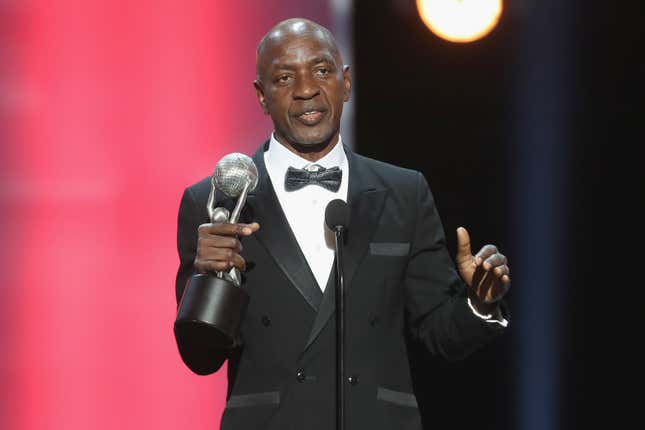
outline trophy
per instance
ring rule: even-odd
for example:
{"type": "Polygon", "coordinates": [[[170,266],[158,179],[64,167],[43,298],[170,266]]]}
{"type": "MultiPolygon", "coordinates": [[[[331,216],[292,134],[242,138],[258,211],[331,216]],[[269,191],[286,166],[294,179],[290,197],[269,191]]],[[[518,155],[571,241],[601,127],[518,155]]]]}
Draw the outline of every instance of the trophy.
{"type": "MultiPolygon", "coordinates": [[[[238,343],[240,326],[250,297],[241,287],[241,277],[238,268],[234,267],[230,271],[193,275],[183,293],[174,325],[176,336],[194,338],[199,342],[221,349],[232,348],[238,343]]],[[[254,190],[258,182],[257,168],[251,158],[241,153],[232,153],[223,157],[217,164],[211,180],[211,190],[207,203],[207,210],[212,223],[237,223],[249,192],[254,190]],[[238,198],[232,212],[223,207],[216,207],[216,189],[231,198],[238,198]]]]}

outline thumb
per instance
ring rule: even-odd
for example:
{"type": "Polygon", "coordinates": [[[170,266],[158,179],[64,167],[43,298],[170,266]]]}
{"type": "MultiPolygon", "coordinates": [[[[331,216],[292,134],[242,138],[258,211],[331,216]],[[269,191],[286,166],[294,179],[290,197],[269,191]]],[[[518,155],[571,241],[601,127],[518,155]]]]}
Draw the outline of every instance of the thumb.
{"type": "Polygon", "coordinates": [[[457,261],[462,261],[467,258],[471,258],[472,256],[470,238],[468,231],[463,227],[458,227],[457,230],[457,261]]]}

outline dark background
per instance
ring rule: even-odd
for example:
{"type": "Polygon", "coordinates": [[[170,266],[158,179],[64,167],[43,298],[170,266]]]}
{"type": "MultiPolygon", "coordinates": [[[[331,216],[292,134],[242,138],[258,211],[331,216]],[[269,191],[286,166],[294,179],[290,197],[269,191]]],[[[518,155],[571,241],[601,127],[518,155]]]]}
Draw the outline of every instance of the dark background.
{"type": "Polygon", "coordinates": [[[523,428],[581,428],[585,419],[586,392],[585,373],[589,356],[585,350],[587,302],[600,291],[602,271],[593,269],[596,262],[605,261],[618,226],[607,221],[615,192],[612,184],[633,185],[619,178],[637,158],[640,135],[636,126],[643,112],[638,94],[643,73],[642,6],[595,1],[509,1],[499,24],[488,37],[470,44],[447,43],[429,32],[419,17],[413,1],[358,0],[354,13],[354,64],[356,116],[355,140],[358,153],[424,172],[429,181],[443,221],[450,250],[454,256],[457,226],[468,227],[474,248],[493,242],[509,257],[514,284],[509,296],[512,318],[509,334],[463,362],[449,363],[423,356],[416,380],[424,419],[428,428],[514,429],[523,428]],[[537,353],[556,365],[540,369],[540,356],[524,362],[517,349],[532,336],[547,341],[537,353]],[[523,387],[522,375],[544,373],[555,384],[550,392],[523,387]],[[553,417],[528,426],[520,415],[539,414],[541,403],[550,403],[553,417]],[[529,285],[542,273],[551,273],[546,278],[548,285],[529,285]],[[526,402],[536,404],[534,412],[527,412],[526,402]],[[532,322],[527,315],[538,316],[532,322]]]}
{"type": "MultiPolygon", "coordinates": [[[[505,19],[493,34],[479,42],[461,45],[443,41],[428,31],[411,3],[409,9],[393,2],[358,1],[355,15],[356,139],[358,153],[424,172],[439,208],[452,256],[455,251],[455,231],[458,226],[468,227],[475,248],[491,241],[506,253],[509,246],[507,227],[510,221],[507,199],[510,174],[506,121],[512,90],[507,84],[513,64],[508,57],[516,42],[502,36],[513,23],[505,19]]],[[[416,350],[415,386],[426,428],[466,428],[483,420],[484,428],[514,428],[513,416],[504,412],[512,401],[514,365],[511,336],[506,336],[462,362],[448,363],[416,350]]]]}

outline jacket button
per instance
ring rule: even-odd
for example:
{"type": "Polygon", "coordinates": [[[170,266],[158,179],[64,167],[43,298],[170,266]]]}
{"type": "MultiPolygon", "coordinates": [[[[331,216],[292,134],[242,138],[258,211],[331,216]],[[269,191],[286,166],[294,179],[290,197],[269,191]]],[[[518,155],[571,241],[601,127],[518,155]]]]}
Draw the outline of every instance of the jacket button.
{"type": "Polygon", "coordinates": [[[348,381],[350,385],[354,386],[359,384],[359,379],[358,375],[353,375],[348,377],[348,381]]]}
{"type": "Polygon", "coordinates": [[[262,324],[266,327],[270,326],[271,322],[270,318],[267,315],[263,315],[261,319],[262,324]]]}
{"type": "Polygon", "coordinates": [[[372,327],[376,327],[379,323],[380,320],[378,316],[373,316],[369,321],[370,326],[372,327]]]}
{"type": "Polygon", "coordinates": [[[297,371],[296,378],[298,382],[304,382],[306,378],[306,376],[304,372],[305,371],[301,369],[297,371]]]}

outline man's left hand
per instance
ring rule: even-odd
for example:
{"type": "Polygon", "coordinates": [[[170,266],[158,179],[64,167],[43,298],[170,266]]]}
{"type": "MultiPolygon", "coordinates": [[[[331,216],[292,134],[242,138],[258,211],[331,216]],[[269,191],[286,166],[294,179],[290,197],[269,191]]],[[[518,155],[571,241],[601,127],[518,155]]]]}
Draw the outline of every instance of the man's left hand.
{"type": "Polygon", "coordinates": [[[468,292],[472,305],[482,314],[499,314],[499,302],[508,291],[511,283],[506,257],[498,251],[497,247],[489,244],[482,247],[476,255],[472,255],[469,232],[461,226],[457,231],[458,250],[456,260],[460,275],[469,287],[468,292]]]}

